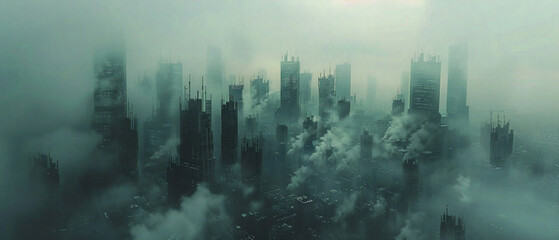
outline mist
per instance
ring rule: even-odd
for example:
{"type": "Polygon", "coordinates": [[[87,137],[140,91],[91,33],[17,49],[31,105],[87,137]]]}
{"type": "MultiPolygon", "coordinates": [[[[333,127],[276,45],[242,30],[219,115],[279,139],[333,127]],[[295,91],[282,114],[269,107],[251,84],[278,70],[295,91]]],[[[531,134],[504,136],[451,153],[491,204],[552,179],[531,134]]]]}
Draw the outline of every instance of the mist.
{"type": "MultiPolygon", "coordinates": [[[[559,53],[559,2],[550,0],[524,1],[363,0],[199,1],[66,1],[8,0],[0,4],[0,239],[30,238],[21,232],[51,213],[44,209],[59,209],[65,216],[45,227],[45,232],[70,232],[86,224],[83,215],[92,216],[91,228],[72,235],[116,239],[207,239],[228,236],[238,238],[255,226],[240,214],[248,214],[253,217],[270,207],[268,198],[251,199],[250,195],[259,194],[271,198],[275,190],[287,196],[326,196],[336,204],[326,232],[332,236],[362,239],[375,235],[382,239],[437,239],[440,217],[446,208],[465,219],[468,239],[556,239],[559,235],[553,224],[558,223],[559,183],[559,109],[559,53]],[[232,187],[200,187],[190,196],[184,196],[175,208],[163,204],[167,199],[166,167],[177,156],[180,134],[174,131],[149,157],[139,156],[140,186],[119,182],[97,191],[82,187],[90,175],[110,169],[110,162],[119,156],[99,151],[98,146],[103,137],[92,129],[95,81],[94,61],[101,48],[122,41],[125,47],[127,102],[137,121],[141,156],[145,144],[144,123],[153,119],[156,76],[160,63],[182,63],[182,85],[201,90],[207,71],[207,48],[215,46],[222,50],[224,69],[223,85],[231,84],[229,76],[234,74],[250,90],[250,81],[264,69],[270,84],[269,98],[257,103],[246,89],[243,116],[258,115],[258,132],[266,136],[262,160],[266,169],[276,156],[275,126],[283,122],[269,121],[280,102],[281,62],[284,55],[299,57],[301,72],[312,72],[310,106],[301,116],[317,115],[318,76],[335,72],[336,64],[351,63],[351,95],[355,97],[349,118],[339,120],[334,110],[330,120],[319,120],[322,132],[314,141],[311,153],[304,153],[304,142],[310,135],[300,122],[290,125],[286,155],[291,165],[281,184],[274,182],[275,177],[263,176],[261,181],[274,186],[257,193],[240,182],[232,187]],[[409,156],[422,156],[431,146],[439,143],[439,129],[405,113],[396,117],[389,114],[394,97],[401,92],[402,72],[409,72],[411,59],[424,52],[438,57],[442,63],[439,114],[446,116],[449,45],[468,44],[467,103],[470,109],[468,127],[461,133],[470,139],[459,150],[441,158],[446,168],[439,169],[434,163],[420,164],[421,194],[413,211],[393,213],[397,208],[386,192],[394,192],[403,186],[402,160],[409,156]],[[515,132],[513,163],[514,167],[504,184],[489,169],[489,153],[480,144],[480,126],[489,120],[489,111],[504,112],[515,132]],[[29,159],[39,153],[47,154],[59,165],[61,194],[53,200],[43,183],[37,184],[28,178],[29,159]],[[112,229],[106,222],[120,205],[128,207],[126,229],[112,229]],[[373,137],[372,159],[364,160],[360,155],[360,140],[363,130],[371,130],[373,137]],[[370,77],[376,79],[374,102],[367,98],[370,77]],[[157,174],[141,174],[148,167],[160,170],[157,174]],[[382,120],[389,125],[377,133],[377,123],[382,120]],[[151,89],[139,83],[146,77],[151,89]]],[[[221,112],[214,107],[213,121],[214,155],[220,158],[221,112]]],[[[239,136],[250,136],[244,125],[245,119],[239,118],[239,136]]],[[[214,104],[227,99],[223,93],[210,96],[214,104]]],[[[264,173],[276,173],[270,166],[264,173]]]]}

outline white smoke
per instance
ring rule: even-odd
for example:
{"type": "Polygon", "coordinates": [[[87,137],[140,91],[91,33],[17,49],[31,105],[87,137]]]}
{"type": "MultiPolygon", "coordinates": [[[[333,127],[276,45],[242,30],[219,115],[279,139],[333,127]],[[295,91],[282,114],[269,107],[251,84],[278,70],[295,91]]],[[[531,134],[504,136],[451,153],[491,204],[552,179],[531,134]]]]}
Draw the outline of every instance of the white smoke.
{"type": "Polygon", "coordinates": [[[213,195],[206,187],[199,187],[192,197],[187,198],[183,198],[180,209],[173,209],[163,213],[158,213],[152,214],[140,224],[132,227],[130,232],[134,240],[140,240],[178,239],[184,240],[199,239],[207,239],[214,235],[219,236],[228,225],[229,219],[226,213],[224,205],[224,197],[220,195],[213,195]]]}

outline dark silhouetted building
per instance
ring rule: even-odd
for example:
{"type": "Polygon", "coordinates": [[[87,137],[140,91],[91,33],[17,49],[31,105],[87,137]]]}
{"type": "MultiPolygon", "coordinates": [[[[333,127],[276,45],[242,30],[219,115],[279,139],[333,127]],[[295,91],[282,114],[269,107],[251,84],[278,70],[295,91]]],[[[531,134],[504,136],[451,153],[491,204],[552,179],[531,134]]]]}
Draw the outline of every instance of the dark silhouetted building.
{"type": "Polygon", "coordinates": [[[344,98],[344,99],[339,100],[337,105],[338,109],[338,116],[340,120],[344,119],[348,117],[350,113],[350,102],[344,98]]]}
{"type": "Polygon", "coordinates": [[[401,76],[401,82],[400,91],[402,96],[404,96],[400,99],[404,100],[405,105],[404,109],[407,109],[409,104],[409,97],[410,79],[409,72],[403,72],[401,76]]]}
{"type": "Polygon", "coordinates": [[[300,98],[300,102],[303,104],[309,103],[311,100],[311,88],[312,74],[307,72],[303,73],[300,73],[300,94],[301,94],[300,98]]]}
{"type": "Polygon", "coordinates": [[[490,163],[493,167],[502,169],[504,168],[508,168],[508,160],[512,153],[513,149],[514,131],[510,127],[510,123],[503,120],[503,124],[498,117],[498,119],[496,125],[492,126],[491,130],[490,147],[490,163]]]}
{"type": "Polygon", "coordinates": [[[405,108],[405,104],[403,99],[400,99],[396,98],[398,99],[394,99],[392,103],[392,113],[390,113],[394,116],[396,116],[400,115],[404,112],[405,108]]]}
{"type": "Polygon", "coordinates": [[[369,131],[364,130],[362,136],[361,134],[360,149],[360,155],[361,159],[372,160],[373,139],[373,136],[369,134],[369,131]]]}
{"type": "Polygon", "coordinates": [[[256,116],[252,115],[249,115],[249,116],[245,118],[245,134],[254,135],[258,133],[258,124],[256,116]]]}
{"type": "Polygon", "coordinates": [[[251,81],[251,93],[253,100],[257,103],[259,103],[263,101],[268,98],[269,90],[269,81],[265,81],[263,77],[261,76],[260,76],[255,79],[251,81]]]}
{"type": "Polygon", "coordinates": [[[333,75],[329,74],[328,76],[324,75],[324,76],[318,78],[319,90],[319,115],[322,122],[327,122],[328,119],[330,119],[330,115],[333,109],[336,96],[335,85],[335,79],[333,75]]]}
{"type": "Polygon", "coordinates": [[[468,69],[468,45],[457,45],[455,46],[450,46],[449,49],[448,76],[447,105],[447,110],[449,125],[452,127],[463,128],[468,126],[469,122],[469,106],[467,106],[467,91],[468,69]]]}
{"type": "Polygon", "coordinates": [[[210,188],[215,178],[215,162],[213,148],[213,134],[211,126],[211,100],[203,99],[199,97],[199,93],[197,93],[195,98],[188,98],[186,108],[181,107],[180,112],[180,143],[178,146],[179,163],[171,163],[168,169],[168,194],[170,203],[178,202],[178,199],[171,199],[174,197],[186,195],[190,196],[195,192],[198,184],[202,182],[206,182],[210,184],[210,188]]]}
{"type": "Polygon", "coordinates": [[[410,108],[408,112],[422,116],[428,120],[440,124],[441,118],[439,111],[440,87],[441,63],[436,57],[432,56],[426,58],[422,52],[418,57],[412,59],[411,64],[410,87],[410,108]]]}
{"type": "Polygon", "coordinates": [[[237,103],[238,112],[239,112],[242,119],[243,115],[243,95],[244,85],[242,84],[232,84],[234,85],[229,85],[229,99],[232,100],[237,103]]]}
{"type": "Polygon", "coordinates": [[[318,123],[315,119],[314,116],[309,116],[311,117],[307,117],[303,123],[303,128],[306,133],[304,139],[303,138],[304,143],[303,150],[305,154],[311,154],[315,151],[315,147],[314,145],[317,139],[318,129],[318,123]]]}
{"type": "Polygon", "coordinates": [[[413,211],[415,208],[416,203],[418,199],[420,189],[419,176],[419,172],[418,161],[414,158],[409,157],[405,156],[402,164],[403,174],[403,194],[402,199],[404,204],[402,209],[404,212],[413,211]]]}
{"type": "Polygon", "coordinates": [[[278,168],[277,173],[280,183],[287,183],[288,177],[288,172],[287,153],[289,141],[288,133],[288,129],[287,125],[277,125],[276,130],[276,142],[277,146],[276,165],[278,168]]]}
{"type": "Polygon", "coordinates": [[[88,179],[89,183],[104,185],[109,184],[116,178],[135,181],[137,177],[138,138],[136,128],[136,120],[132,112],[128,110],[127,101],[126,68],[126,55],[123,44],[112,49],[108,49],[99,53],[95,60],[94,68],[96,80],[96,84],[94,92],[94,109],[92,125],[93,129],[102,136],[102,140],[97,146],[103,151],[115,157],[109,160],[113,162],[104,162],[99,164],[109,166],[109,171],[95,173],[93,179],[88,179]]]}
{"type": "Polygon", "coordinates": [[[257,197],[260,191],[262,168],[262,147],[263,145],[261,137],[254,137],[252,138],[243,138],[243,142],[241,148],[241,178],[243,183],[248,186],[253,187],[257,197]]]}
{"type": "Polygon", "coordinates": [[[59,176],[59,167],[58,162],[54,163],[50,155],[41,154],[37,154],[31,158],[31,162],[30,175],[31,179],[36,183],[46,184],[45,185],[49,191],[56,190],[59,186],[60,181],[59,176]]]}
{"type": "Polygon", "coordinates": [[[237,163],[238,157],[238,114],[237,103],[231,100],[222,105],[221,112],[221,123],[222,127],[221,140],[221,149],[222,167],[230,166],[237,163]]]}
{"type": "Polygon", "coordinates": [[[445,212],[441,217],[440,228],[440,240],[465,240],[465,227],[462,218],[458,218],[448,213],[448,207],[445,212]]]}
{"type": "Polygon", "coordinates": [[[293,122],[299,118],[300,112],[299,94],[300,82],[300,62],[293,57],[288,61],[287,53],[281,63],[281,76],[280,103],[280,107],[277,113],[277,118],[280,120],[288,120],[291,122],[293,122]]]}
{"type": "Polygon", "coordinates": [[[345,64],[336,65],[335,74],[336,84],[335,88],[337,97],[341,99],[345,98],[348,99],[352,99],[351,92],[351,64],[347,63],[343,63],[345,64]]]}

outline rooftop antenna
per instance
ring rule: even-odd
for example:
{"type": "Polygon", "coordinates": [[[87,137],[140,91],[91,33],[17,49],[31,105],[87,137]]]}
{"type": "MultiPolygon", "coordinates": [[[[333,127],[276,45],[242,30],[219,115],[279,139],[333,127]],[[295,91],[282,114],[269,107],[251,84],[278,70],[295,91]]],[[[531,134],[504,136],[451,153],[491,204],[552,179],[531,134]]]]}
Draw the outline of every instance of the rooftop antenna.
{"type": "Polygon", "coordinates": [[[188,99],[192,98],[191,97],[191,75],[189,72],[188,90],[188,99]]]}

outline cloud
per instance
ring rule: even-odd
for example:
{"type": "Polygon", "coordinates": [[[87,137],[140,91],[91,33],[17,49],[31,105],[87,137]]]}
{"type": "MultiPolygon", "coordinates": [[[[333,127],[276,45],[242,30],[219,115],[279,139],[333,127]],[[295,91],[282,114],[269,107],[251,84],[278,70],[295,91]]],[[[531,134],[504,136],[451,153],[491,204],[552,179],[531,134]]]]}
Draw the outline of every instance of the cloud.
{"type": "Polygon", "coordinates": [[[171,209],[164,213],[155,213],[151,215],[141,223],[131,228],[130,232],[134,240],[149,240],[172,239],[182,240],[201,239],[208,239],[212,236],[218,236],[226,231],[229,225],[229,218],[225,210],[224,203],[224,197],[220,195],[213,195],[206,187],[198,187],[198,190],[190,197],[183,198],[181,205],[179,209],[171,209]]]}

